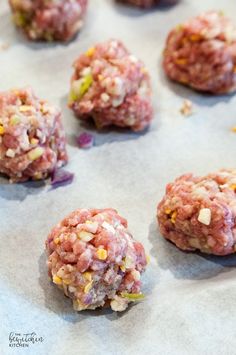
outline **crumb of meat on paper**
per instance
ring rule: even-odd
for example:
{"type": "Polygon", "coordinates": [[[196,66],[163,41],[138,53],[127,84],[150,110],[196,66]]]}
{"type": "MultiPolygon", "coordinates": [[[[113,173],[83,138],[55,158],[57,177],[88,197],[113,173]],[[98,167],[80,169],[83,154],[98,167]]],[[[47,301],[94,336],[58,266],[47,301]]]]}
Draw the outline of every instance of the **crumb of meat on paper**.
{"type": "Polygon", "coordinates": [[[180,109],[180,113],[185,116],[187,117],[192,115],[193,113],[193,105],[191,101],[189,100],[184,100],[181,108],[180,109]]]}
{"type": "Polygon", "coordinates": [[[10,44],[6,42],[4,43],[0,43],[0,51],[3,51],[9,49],[10,45],[10,44]]]}

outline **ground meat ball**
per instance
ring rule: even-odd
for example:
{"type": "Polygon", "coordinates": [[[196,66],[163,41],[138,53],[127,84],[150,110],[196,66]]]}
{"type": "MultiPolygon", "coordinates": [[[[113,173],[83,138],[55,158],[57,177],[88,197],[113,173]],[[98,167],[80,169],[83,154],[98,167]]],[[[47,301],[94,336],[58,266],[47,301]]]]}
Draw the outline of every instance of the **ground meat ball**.
{"type": "Polygon", "coordinates": [[[235,253],[236,249],[236,170],[222,170],[222,171],[202,177],[195,177],[191,174],[184,175],[176,179],[174,183],[167,184],[166,194],[158,206],[157,213],[157,217],[162,235],[169,240],[176,244],[180,249],[187,250],[199,250],[205,253],[219,255],[225,255],[235,253]]]}
{"type": "Polygon", "coordinates": [[[36,97],[30,88],[18,89],[0,93],[0,172],[9,176],[12,182],[25,181],[31,178],[37,180],[45,178],[57,168],[67,162],[67,155],[65,145],[65,136],[61,121],[61,112],[52,106],[47,102],[36,97]]]}
{"type": "Polygon", "coordinates": [[[111,125],[115,125],[121,127],[128,127],[135,131],[140,131],[148,126],[152,118],[151,92],[149,75],[143,63],[134,56],[130,54],[121,42],[116,40],[111,40],[105,43],[96,45],[95,47],[89,49],[86,53],[81,55],[74,63],[75,72],[71,81],[71,90],[69,98],[69,105],[80,119],[93,118],[98,128],[111,125]]]}
{"type": "Polygon", "coordinates": [[[74,309],[78,311],[111,305],[112,310],[119,311],[123,311],[127,306],[129,302],[141,299],[143,296],[140,292],[141,285],[140,274],[144,271],[146,264],[146,258],[143,246],[139,242],[135,241],[130,233],[127,229],[127,221],[116,213],[114,209],[78,209],[72,213],[54,228],[47,238],[46,246],[49,257],[48,262],[49,274],[55,284],[64,291],[67,296],[73,300],[74,309]]]}
{"type": "Polygon", "coordinates": [[[159,4],[168,5],[172,5],[177,3],[179,1],[177,0],[118,0],[119,2],[128,3],[132,5],[133,5],[144,8],[149,8],[159,4]]]}
{"type": "Polygon", "coordinates": [[[73,38],[74,35],[79,31],[83,24],[83,17],[84,17],[87,5],[87,0],[9,0],[9,1],[13,14],[13,19],[16,25],[22,29],[31,40],[42,40],[51,41],[56,40],[67,41],[73,38]]]}
{"type": "Polygon", "coordinates": [[[228,18],[224,17],[222,13],[218,12],[207,12],[179,26],[172,30],[168,37],[164,54],[164,68],[167,74],[171,79],[190,86],[195,89],[216,94],[228,93],[236,90],[236,28],[228,18]]]}

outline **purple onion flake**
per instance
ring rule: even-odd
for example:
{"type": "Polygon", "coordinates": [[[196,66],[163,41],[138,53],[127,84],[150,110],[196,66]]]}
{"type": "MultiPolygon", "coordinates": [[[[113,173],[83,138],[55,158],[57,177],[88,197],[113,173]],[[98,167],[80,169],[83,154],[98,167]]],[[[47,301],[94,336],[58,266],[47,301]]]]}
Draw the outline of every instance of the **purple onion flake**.
{"type": "Polygon", "coordinates": [[[59,187],[67,185],[71,183],[73,183],[72,182],[74,178],[74,174],[62,169],[56,169],[52,174],[51,181],[51,185],[54,189],[59,187]]]}
{"type": "Polygon", "coordinates": [[[77,143],[80,148],[86,149],[91,148],[94,144],[94,136],[92,134],[85,132],[84,132],[77,136],[76,139],[77,143]]]}

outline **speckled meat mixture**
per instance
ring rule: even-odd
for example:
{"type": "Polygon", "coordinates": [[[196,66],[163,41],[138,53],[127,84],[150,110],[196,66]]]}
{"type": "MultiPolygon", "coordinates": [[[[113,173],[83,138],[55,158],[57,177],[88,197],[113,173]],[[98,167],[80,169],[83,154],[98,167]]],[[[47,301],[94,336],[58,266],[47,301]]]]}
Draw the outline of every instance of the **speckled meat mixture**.
{"type": "Polygon", "coordinates": [[[145,8],[149,8],[159,4],[164,5],[171,5],[175,4],[180,0],[117,0],[120,2],[126,3],[140,7],[145,8]]]}
{"type": "Polygon", "coordinates": [[[84,18],[87,6],[87,0],[9,0],[10,5],[13,13],[13,19],[16,25],[22,29],[30,40],[41,40],[52,41],[54,40],[67,41],[73,38],[83,25],[83,18],[84,18]]]}
{"type": "Polygon", "coordinates": [[[208,175],[204,177],[195,177],[191,174],[184,175],[176,179],[174,183],[167,184],[166,194],[158,206],[157,215],[161,234],[167,239],[173,242],[181,249],[186,250],[199,250],[205,253],[219,255],[226,255],[236,252],[236,170],[223,170],[216,173],[208,175]]]}
{"type": "Polygon", "coordinates": [[[142,299],[143,295],[140,291],[141,286],[140,275],[144,271],[146,264],[146,257],[142,244],[134,240],[127,228],[127,221],[123,218],[113,209],[78,209],[72,213],[56,226],[49,235],[46,244],[48,255],[48,262],[49,274],[55,284],[64,291],[65,295],[73,300],[73,305],[75,310],[79,311],[87,309],[95,309],[98,307],[109,306],[115,311],[122,311],[126,309],[129,302],[136,301],[142,299]]]}
{"type": "Polygon", "coordinates": [[[60,167],[67,162],[67,155],[65,145],[65,135],[61,121],[61,112],[46,101],[36,97],[30,88],[24,89],[16,89],[6,92],[0,93],[0,172],[10,177],[12,182],[25,181],[31,178],[37,180],[45,178],[52,173],[55,169],[60,167]]]}
{"type": "Polygon", "coordinates": [[[236,28],[229,19],[219,12],[207,12],[178,26],[169,34],[164,53],[164,69],[169,78],[189,86],[197,90],[209,92],[215,94],[229,93],[236,90],[236,28]]]}
{"type": "Polygon", "coordinates": [[[69,99],[69,107],[71,107],[79,118],[84,120],[92,117],[98,128],[113,125],[130,128],[135,131],[140,131],[146,128],[150,123],[153,114],[151,100],[151,92],[149,75],[143,63],[134,56],[130,54],[121,42],[116,40],[111,40],[105,43],[96,45],[83,54],[75,61],[74,66],[75,71],[71,81],[71,89],[69,99]]]}

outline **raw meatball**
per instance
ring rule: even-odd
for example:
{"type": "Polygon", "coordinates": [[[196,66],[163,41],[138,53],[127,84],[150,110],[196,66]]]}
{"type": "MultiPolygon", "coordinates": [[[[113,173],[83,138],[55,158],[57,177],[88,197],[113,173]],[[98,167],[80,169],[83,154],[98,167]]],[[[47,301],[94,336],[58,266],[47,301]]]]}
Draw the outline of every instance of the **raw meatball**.
{"type": "Polygon", "coordinates": [[[128,3],[139,7],[148,8],[152,7],[158,4],[169,5],[177,4],[178,0],[117,0],[124,3],[128,3]]]}
{"type": "Polygon", "coordinates": [[[54,40],[67,41],[73,38],[83,25],[83,18],[85,14],[87,5],[87,0],[10,0],[9,1],[13,14],[13,19],[16,25],[22,29],[31,40],[41,40],[52,41],[54,40]]]}
{"type": "Polygon", "coordinates": [[[226,255],[236,252],[236,170],[223,170],[216,173],[208,175],[204,177],[195,177],[191,174],[184,175],[176,179],[174,183],[167,184],[166,194],[158,206],[157,213],[157,217],[162,235],[167,239],[171,241],[181,249],[186,250],[199,250],[205,253],[219,255],[226,255]]]}
{"type": "Polygon", "coordinates": [[[65,145],[65,135],[61,121],[61,112],[45,101],[36,97],[31,88],[25,89],[17,89],[0,93],[0,172],[9,176],[12,182],[25,181],[31,178],[37,180],[45,178],[52,173],[55,169],[64,165],[67,161],[67,155],[65,145]]]}
{"type": "Polygon", "coordinates": [[[89,49],[86,53],[81,55],[74,63],[75,72],[71,81],[71,90],[69,98],[69,107],[71,107],[79,118],[85,120],[92,116],[98,128],[111,125],[115,125],[121,127],[128,127],[135,131],[140,131],[146,128],[149,124],[152,118],[151,92],[149,75],[143,63],[134,56],[130,54],[121,42],[116,40],[111,40],[105,43],[96,45],[95,47],[89,49]]]}
{"type": "Polygon", "coordinates": [[[166,73],[171,79],[190,86],[195,89],[216,94],[230,93],[236,90],[236,28],[228,18],[224,17],[222,13],[218,12],[207,12],[179,26],[172,30],[168,37],[164,54],[164,68],[166,73]]]}
{"type": "Polygon", "coordinates": [[[122,311],[126,309],[129,302],[138,300],[144,298],[140,291],[141,286],[140,275],[144,270],[146,265],[146,258],[143,246],[139,242],[135,241],[130,233],[127,229],[127,221],[116,213],[114,209],[78,209],[72,213],[54,228],[47,238],[46,247],[49,255],[48,262],[49,274],[55,284],[64,291],[65,295],[73,300],[73,305],[75,310],[79,311],[87,309],[95,309],[98,307],[109,306],[115,311],[122,311]]]}

